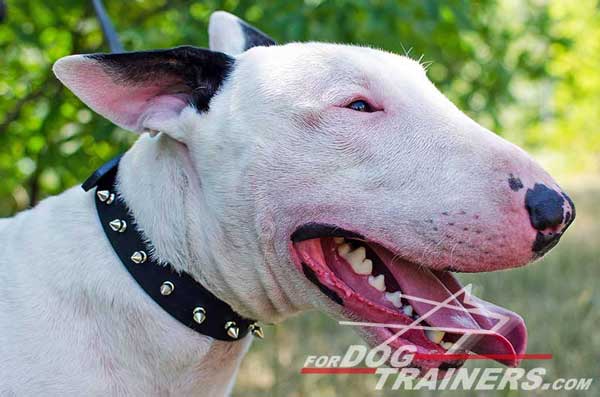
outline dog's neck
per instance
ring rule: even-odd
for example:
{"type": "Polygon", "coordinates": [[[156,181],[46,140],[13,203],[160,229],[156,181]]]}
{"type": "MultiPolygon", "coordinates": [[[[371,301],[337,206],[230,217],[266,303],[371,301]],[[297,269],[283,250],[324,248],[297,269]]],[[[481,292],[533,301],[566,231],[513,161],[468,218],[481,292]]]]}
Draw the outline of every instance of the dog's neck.
{"type": "MultiPolygon", "coordinates": [[[[127,152],[121,161],[118,176],[119,190],[143,232],[153,245],[158,260],[169,263],[177,270],[186,271],[218,297],[243,316],[269,322],[278,321],[299,310],[281,288],[272,288],[279,285],[273,272],[266,270],[265,248],[260,247],[260,239],[256,230],[249,233],[256,238],[250,238],[237,231],[229,231],[222,226],[224,222],[215,215],[221,212],[210,207],[201,187],[201,183],[186,147],[182,144],[160,133],[157,137],[142,136],[131,150],[127,152]]],[[[239,225],[255,225],[254,219],[239,219],[239,225]]]]}
{"type": "MultiPolygon", "coordinates": [[[[201,186],[202,182],[197,173],[187,147],[162,133],[153,138],[144,134],[121,159],[117,179],[119,193],[132,212],[138,226],[155,249],[156,260],[167,262],[177,270],[187,272],[209,290],[243,316],[265,322],[276,322],[300,310],[288,296],[295,294],[281,287],[277,272],[271,271],[275,265],[273,250],[261,246],[261,239],[258,232],[249,232],[245,225],[255,225],[254,219],[238,219],[241,230],[226,230],[217,214],[223,213],[222,208],[211,208],[201,186]]],[[[174,342],[171,332],[165,332],[165,347],[156,346],[154,354],[164,355],[165,363],[175,362],[184,374],[182,379],[190,379],[194,387],[200,387],[203,380],[209,378],[217,393],[226,392],[238,366],[249,345],[250,335],[238,342],[220,342],[198,334],[174,342]],[[186,343],[199,354],[185,354],[186,360],[173,360],[173,349],[186,348],[186,343]],[[178,347],[172,346],[179,343],[183,345],[178,347]]],[[[189,329],[180,323],[172,322],[177,327],[176,334],[189,334],[189,329]]],[[[161,337],[159,330],[154,338],[161,337]]],[[[174,379],[181,379],[173,372],[174,379]]]]}
{"type": "MultiPolygon", "coordinates": [[[[186,148],[166,136],[150,137],[144,136],[122,157],[118,173],[118,191],[131,211],[138,226],[154,248],[156,257],[162,262],[167,262],[177,270],[186,271],[221,299],[233,306],[235,311],[248,308],[239,306],[240,299],[235,299],[235,286],[227,278],[227,256],[220,255],[208,236],[221,233],[209,210],[203,206],[194,172],[186,153],[186,148]]],[[[233,383],[238,366],[252,339],[249,335],[237,342],[221,342],[197,333],[174,319],[167,322],[169,327],[164,326],[168,314],[151,302],[149,297],[142,292],[136,295],[134,302],[124,302],[127,307],[139,307],[142,312],[127,315],[128,319],[144,318],[143,323],[131,325],[136,329],[145,330],[133,339],[118,339],[108,344],[122,353],[132,349],[131,354],[135,357],[142,351],[148,351],[138,358],[137,367],[141,375],[149,375],[154,388],[166,392],[170,390],[187,390],[191,395],[199,392],[217,395],[228,394],[233,383]],[[147,355],[153,356],[153,364],[147,368],[147,355]],[[136,301],[140,298],[144,301],[143,305],[136,301]],[[154,373],[159,367],[161,373],[154,373]]]]}

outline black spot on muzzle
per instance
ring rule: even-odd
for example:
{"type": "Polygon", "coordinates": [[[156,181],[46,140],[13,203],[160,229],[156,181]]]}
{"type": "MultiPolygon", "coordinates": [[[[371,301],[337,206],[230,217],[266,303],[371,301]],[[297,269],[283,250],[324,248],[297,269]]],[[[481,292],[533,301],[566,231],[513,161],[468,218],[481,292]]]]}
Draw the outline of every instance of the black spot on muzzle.
{"type": "Polygon", "coordinates": [[[508,181],[510,189],[516,192],[523,188],[524,186],[520,178],[516,177],[512,174],[510,174],[508,181]]]}

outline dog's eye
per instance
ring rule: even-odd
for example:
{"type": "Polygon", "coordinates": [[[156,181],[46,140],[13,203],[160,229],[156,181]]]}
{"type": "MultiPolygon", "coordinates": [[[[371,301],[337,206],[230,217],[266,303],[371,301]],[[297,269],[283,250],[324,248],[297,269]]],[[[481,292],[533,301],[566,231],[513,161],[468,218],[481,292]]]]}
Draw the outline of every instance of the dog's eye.
{"type": "Polygon", "coordinates": [[[373,107],[367,102],[364,100],[356,100],[346,106],[348,108],[356,111],[369,113],[374,111],[373,107]]]}

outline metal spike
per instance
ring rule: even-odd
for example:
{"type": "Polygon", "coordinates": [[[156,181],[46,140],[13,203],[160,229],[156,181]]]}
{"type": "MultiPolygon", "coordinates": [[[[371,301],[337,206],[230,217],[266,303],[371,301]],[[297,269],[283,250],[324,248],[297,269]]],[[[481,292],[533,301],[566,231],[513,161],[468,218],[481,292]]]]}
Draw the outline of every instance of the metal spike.
{"type": "Polygon", "coordinates": [[[249,328],[253,335],[261,339],[264,339],[264,333],[262,329],[262,327],[255,323],[252,323],[249,328]]]}
{"type": "Polygon", "coordinates": [[[113,203],[115,198],[115,194],[113,193],[112,192],[106,201],[105,204],[109,205],[113,203]]]}
{"type": "Polygon", "coordinates": [[[145,251],[135,251],[132,255],[130,259],[135,263],[138,264],[144,263],[147,259],[147,253],[146,255],[145,251]]]}
{"type": "Polygon", "coordinates": [[[113,219],[109,224],[110,227],[113,231],[123,233],[126,229],[127,225],[125,221],[120,219],[113,219]]]}
{"type": "Polygon", "coordinates": [[[206,312],[204,308],[200,307],[196,307],[193,311],[193,319],[196,323],[201,324],[206,320],[206,312]]]}
{"type": "Polygon", "coordinates": [[[229,336],[234,339],[237,339],[239,335],[239,329],[234,321],[229,321],[225,323],[225,328],[229,336]]]}
{"type": "Polygon", "coordinates": [[[175,288],[174,284],[169,281],[164,281],[166,282],[163,282],[160,288],[160,291],[161,295],[166,296],[170,295],[174,290],[175,288]]]}
{"type": "Polygon", "coordinates": [[[98,199],[102,202],[106,202],[109,198],[111,194],[108,190],[100,190],[96,192],[98,199]]]}

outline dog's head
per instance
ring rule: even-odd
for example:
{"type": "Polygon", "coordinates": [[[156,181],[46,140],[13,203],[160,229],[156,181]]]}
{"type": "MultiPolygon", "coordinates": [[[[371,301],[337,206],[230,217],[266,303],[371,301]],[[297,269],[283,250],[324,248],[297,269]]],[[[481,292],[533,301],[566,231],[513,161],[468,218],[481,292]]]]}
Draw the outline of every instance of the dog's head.
{"type": "MultiPolygon", "coordinates": [[[[522,319],[515,313],[464,295],[452,271],[479,272],[521,266],[543,255],[555,244],[576,215],[572,201],[526,153],[471,120],[444,97],[428,79],[422,65],[406,57],[365,47],[315,43],[276,45],[270,38],[227,13],[214,13],[210,27],[211,50],[188,47],[157,51],[65,57],[54,66],[57,76],[90,107],[119,126],[136,132],[159,131],[186,145],[202,194],[202,199],[225,234],[236,275],[244,302],[230,302],[262,320],[272,320],[280,302],[287,299],[299,308],[318,307],[336,317],[383,324],[409,324],[424,315],[426,324],[448,332],[424,332],[420,329],[409,330],[391,342],[391,346],[415,345],[419,352],[445,352],[466,330],[481,334],[466,349],[485,354],[508,354],[502,361],[513,366],[519,361],[510,356],[525,351],[526,333],[522,319]],[[503,329],[489,333],[499,316],[509,319],[503,329]],[[447,304],[431,312],[433,301],[447,304]]],[[[380,343],[397,332],[387,327],[365,327],[362,332],[371,343],[380,343]]],[[[421,367],[439,366],[443,362],[422,360],[421,367]]]]}

